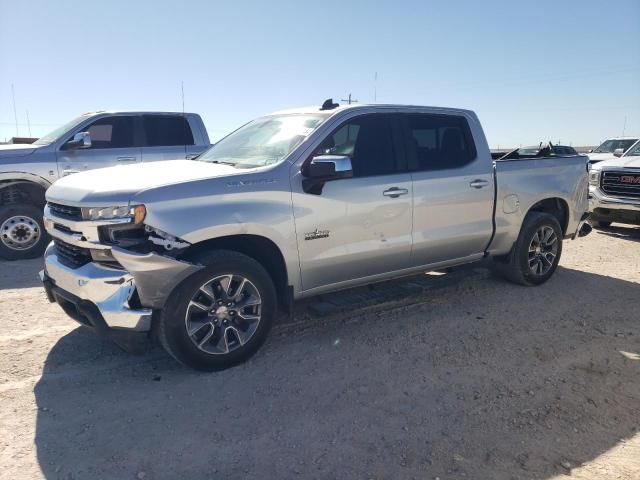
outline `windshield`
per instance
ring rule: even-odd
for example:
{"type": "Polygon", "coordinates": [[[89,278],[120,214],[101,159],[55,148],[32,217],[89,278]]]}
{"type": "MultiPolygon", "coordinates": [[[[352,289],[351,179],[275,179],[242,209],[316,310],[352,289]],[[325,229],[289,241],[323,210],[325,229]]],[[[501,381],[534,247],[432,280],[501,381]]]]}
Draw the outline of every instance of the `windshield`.
{"type": "Polygon", "coordinates": [[[47,145],[55,141],[62,135],[72,129],[88,117],[84,115],[79,117],[78,117],[57,128],[48,134],[40,138],[33,143],[35,145],[47,145]]]}
{"type": "Polygon", "coordinates": [[[640,156],[640,142],[636,142],[638,143],[630,150],[624,155],[627,156],[640,156]]]}
{"type": "Polygon", "coordinates": [[[627,139],[623,140],[607,140],[596,149],[592,153],[613,153],[617,149],[623,149],[625,151],[638,140],[636,139],[627,139]]]}
{"type": "Polygon", "coordinates": [[[250,168],[270,165],[280,162],[316,128],[327,118],[327,114],[291,114],[262,117],[252,121],[224,138],[200,156],[196,160],[209,162],[230,164],[240,168],[250,168]]]}

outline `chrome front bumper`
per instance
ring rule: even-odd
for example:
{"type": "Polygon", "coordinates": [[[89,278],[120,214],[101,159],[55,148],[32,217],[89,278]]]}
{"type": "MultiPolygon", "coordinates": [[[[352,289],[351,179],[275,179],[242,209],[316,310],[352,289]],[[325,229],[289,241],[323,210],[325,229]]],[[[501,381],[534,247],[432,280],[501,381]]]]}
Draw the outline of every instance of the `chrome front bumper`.
{"type": "Polygon", "coordinates": [[[66,266],[59,261],[52,242],[45,252],[45,269],[40,273],[41,279],[46,285],[49,281],[55,289],[59,289],[80,300],[89,302],[96,307],[107,327],[115,329],[126,329],[139,332],[149,331],[151,327],[152,310],[148,308],[132,308],[130,304],[136,288],[133,275],[129,272],[105,267],[94,263],[90,263],[75,269],[66,266]]]}
{"type": "Polygon", "coordinates": [[[629,199],[606,196],[596,187],[591,186],[589,190],[589,211],[593,212],[597,209],[619,210],[623,210],[640,213],[640,200],[629,199]]]}

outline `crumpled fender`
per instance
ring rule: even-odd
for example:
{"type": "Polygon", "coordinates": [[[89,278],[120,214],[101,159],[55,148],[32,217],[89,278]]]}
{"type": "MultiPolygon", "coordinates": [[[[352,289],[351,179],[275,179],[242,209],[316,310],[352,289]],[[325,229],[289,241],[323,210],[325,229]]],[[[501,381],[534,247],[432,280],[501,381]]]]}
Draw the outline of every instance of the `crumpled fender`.
{"type": "Polygon", "coordinates": [[[141,303],[145,307],[157,309],[163,308],[168,296],[179,283],[192,274],[204,268],[202,265],[197,265],[182,261],[155,253],[137,253],[114,246],[111,250],[114,257],[133,277],[141,303]]]}

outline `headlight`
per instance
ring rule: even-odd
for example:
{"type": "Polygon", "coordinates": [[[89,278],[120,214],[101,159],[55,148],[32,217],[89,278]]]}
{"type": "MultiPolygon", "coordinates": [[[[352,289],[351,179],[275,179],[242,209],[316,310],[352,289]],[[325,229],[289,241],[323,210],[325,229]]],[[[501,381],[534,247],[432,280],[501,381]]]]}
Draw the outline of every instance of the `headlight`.
{"type": "Polygon", "coordinates": [[[136,224],[142,223],[146,215],[146,209],[144,205],[136,205],[134,206],[123,206],[101,207],[92,207],[83,209],[83,218],[87,220],[97,220],[120,219],[131,219],[136,224]]]}
{"type": "Polygon", "coordinates": [[[600,171],[599,169],[597,170],[591,170],[589,173],[589,184],[594,186],[598,186],[599,185],[600,177],[600,171]]]}

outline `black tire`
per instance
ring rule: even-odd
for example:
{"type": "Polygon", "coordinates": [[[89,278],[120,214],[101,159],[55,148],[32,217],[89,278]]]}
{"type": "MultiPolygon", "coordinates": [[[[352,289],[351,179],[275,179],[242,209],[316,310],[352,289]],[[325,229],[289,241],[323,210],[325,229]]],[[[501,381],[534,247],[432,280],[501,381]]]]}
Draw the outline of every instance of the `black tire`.
{"type": "Polygon", "coordinates": [[[519,236],[510,253],[507,257],[495,259],[494,263],[498,272],[507,279],[518,284],[528,286],[536,286],[545,283],[554,273],[558,265],[562,251],[562,229],[556,217],[550,214],[542,212],[530,212],[525,218],[519,236]],[[552,228],[556,237],[557,249],[554,258],[550,265],[546,265],[547,270],[542,273],[535,273],[530,266],[530,248],[537,232],[546,227],[552,228]]]}
{"type": "Polygon", "coordinates": [[[247,360],[259,349],[266,339],[273,323],[277,310],[277,298],[275,286],[270,276],[261,264],[244,254],[227,250],[218,250],[198,257],[198,262],[207,266],[200,271],[192,275],[179,284],[170,295],[164,307],[158,314],[157,336],[166,351],[178,361],[186,366],[203,371],[214,371],[221,370],[234,366],[247,360]],[[198,348],[188,334],[186,315],[189,304],[205,283],[226,273],[244,277],[258,290],[261,300],[260,318],[257,327],[248,340],[227,353],[207,353],[198,348]]]}
{"type": "Polygon", "coordinates": [[[43,221],[43,210],[35,205],[24,203],[7,204],[0,207],[0,241],[0,258],[11,260],[30,259],[40,257],[44,252],[51,239],[44,228],[43,221]],[[34,236],[34,243],[25,248],[12,240],[10,234],[11,223],[6,223],[14,218],[23,219],[31,226],[34,236]]]}
{"type": "Polygon", "coordinates": [[[608,228],[611,226],[612,222],[608,221],[594,221],[596,220],[588,222],[592,225],[592,227],[601,229],[602,228],[608,228]]]}

